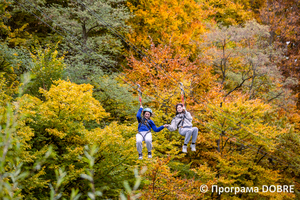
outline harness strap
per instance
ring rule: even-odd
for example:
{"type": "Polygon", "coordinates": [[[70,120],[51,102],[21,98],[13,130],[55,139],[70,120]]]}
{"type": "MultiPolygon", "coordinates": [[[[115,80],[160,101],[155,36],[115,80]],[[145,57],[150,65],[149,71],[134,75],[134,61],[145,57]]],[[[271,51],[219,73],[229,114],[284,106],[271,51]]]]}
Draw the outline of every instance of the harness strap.
{"type": "Polygon", "coordinates": [[[184,127],[180,127],[183,128],[192,128],[192,126],[182,126],[184,127]]]}
{"type": "Polygon", "coordinates": [[[139,132],[137,133],[139,134],[143,137],[143,141],[145,141],[145,138],[148,133],[151,133],[151,131],[147,131],[144,136],[139,132]]]}
{"type": "Polygon", "coordinates": [[[177,128],[183,128],[184,119],[186,119],[186,115],[184,113],[183,119],[177,124],[177,128]],[[181,123],[181,126],[178,125],[181,123]]]}
{"type": "Polygon", "coordinates": [[[142,124],[146,125],[150,132],[151,130],[151,129],[147,119],[143,118],[139,121],[139,124],[143,125],[142,124]]]}

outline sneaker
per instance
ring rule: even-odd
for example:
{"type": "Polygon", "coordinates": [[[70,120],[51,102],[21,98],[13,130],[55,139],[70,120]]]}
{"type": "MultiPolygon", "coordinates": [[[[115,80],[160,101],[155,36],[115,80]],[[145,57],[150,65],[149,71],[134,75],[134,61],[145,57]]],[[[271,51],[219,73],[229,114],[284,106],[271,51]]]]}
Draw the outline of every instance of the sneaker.
{"type": "Polygon", "coordinates": [[[152,153],[150,152],[148,152],[148,158],[152,158],[152,153]]]}
{"type": "Polygon", "coordinates": [[[187,146],[185,145],[183,145],[182,150],[182,152],[187,153],[187,146]]]}
{"type": "Polygon", "coordinates": [[[139,158],[137,159],[142,160],[143,159],[143,155],[141,154],[139,154],[139,158]]]}
{"type": "Polygon", "coordinates": [[[192,151],[196,151],[196,147],[195,144],[191,144],[191,149],[192,151]]]}

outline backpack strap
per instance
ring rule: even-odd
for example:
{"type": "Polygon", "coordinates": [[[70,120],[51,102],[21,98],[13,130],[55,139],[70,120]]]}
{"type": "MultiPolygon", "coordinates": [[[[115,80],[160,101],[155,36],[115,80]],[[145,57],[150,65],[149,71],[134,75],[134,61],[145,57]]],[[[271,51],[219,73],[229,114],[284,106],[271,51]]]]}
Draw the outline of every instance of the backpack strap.
{"type": "Polygon", "coordinates": [[[186,115],[184,113],[183,119],[177,124],[177,128],[182,128],[183,127],[184,119],[186,119],[186,115]],[[178,125],[182,124],[181,125],[181,126],[178,125]]]}
{"type": "Polygon", "coordinates": [[[148,124],[148,120],[143,117],[139,122],[140,126],[139,124],[139,128],[142,124],[146,125],[149,130],[150,132],[151,130],[151,128],[149,127],[151,127],[149,123],[148,124]]]}

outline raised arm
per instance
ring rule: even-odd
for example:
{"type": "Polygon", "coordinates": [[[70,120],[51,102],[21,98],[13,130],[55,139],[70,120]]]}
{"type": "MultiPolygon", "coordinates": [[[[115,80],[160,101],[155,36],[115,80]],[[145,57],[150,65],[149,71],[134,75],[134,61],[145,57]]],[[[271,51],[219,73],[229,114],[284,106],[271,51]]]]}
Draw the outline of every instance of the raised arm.
{"type": "Polygon", "coordinates": [[[187,121],[188,119],[191,123],[193,119],[191,115],[187,110],[185,114],[187,121]]]}
{"type": "Polygon", "coordinates": [[[143,108],[141,106],[138,111],[136,116],[139,123],[141,120],[141,116],[143,108]]]}

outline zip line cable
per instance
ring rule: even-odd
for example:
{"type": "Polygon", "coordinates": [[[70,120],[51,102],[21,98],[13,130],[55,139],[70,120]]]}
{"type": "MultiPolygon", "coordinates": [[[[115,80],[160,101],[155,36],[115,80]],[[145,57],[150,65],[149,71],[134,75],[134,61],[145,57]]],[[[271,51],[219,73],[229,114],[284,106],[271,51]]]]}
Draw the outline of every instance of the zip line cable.
{"type": "MultiPolygon", "coordinates": [[[[46,24],[51,28],[56,31],[57,32],[55,29],[53,29],[53,27],[49,25],[42,20],[36,16],[37,18],[46,24]]],[[[34,7],[42,13],[44,13],[38,9],[34,6],[34,7]]],[[[124,80],[128,85],[129,83],[123,79],[121,80],[124,80]]],[[[59,35],[63,36],[65,38],[62,34],[59,35]]],[[[70,43],[74,44],[76,46],[73,42],[70,43]]],[[[18,2],[17,3],[20,5],[18,2]]],[[[23,5],[22,7],[24,8],[23,5]]],[[[27,8],[26,10],[28,11],[27,8]]],[[[33,14],[32,11],[31,13],[33,14]]],[[[62,28],[61,25],[60,27],[62,28]]],[[[68,41],[70,42],[69,39],[68,41]]],[[[132,80],[131,81],[134,83],[132,80]]],[[[136,90],[135,87],[134,89],[136,90]]],[[[165,105],[164,102],[163,104],[165,105]]],[[[45,13],[44,15],[46,15],[45,13]]],[[[103,59],[102,57],[101,59],[103,59]]]]}
{"type": "MultiPolygon", "coordinates": [[[[132,47],[137,53],[143,57],[147,57],[149,60],[150,61],[154,63],[154,64],[158,66],[163,70],[165,70],[164,69],[160,67],[160,65],[155,62],[152,58],[148,56],[140,50],[131,42],[127,39],[125,38],[117,31],[106,22],[98,15],[91,9],[86,5],[84,3],[80,3],[79,0],[77,0],[77,2],[88,10],[93,16],[106,25],[110,27],[108,28],[113,31],[118,37],[122,39],[122,41],[126,43],[128,45],[132,47]]],[[[170,76],[175,80],[176,83],[177,81],[174,77],[170,76]]],[[[75,3],[74,0],[70,0],[74,3],[75,3]]],[[[168,77],[167,78],[172,82],[168,77]]]]}
{"type": "MultiPolygon", "coordinates": [[[[116,30],[109,24],[105,21],[100,19],[102,18],[100,17],[96,14],[96,13],[83,3],[80,3],[79,0],[77,0],[77,3],[82,5],[84,7],[95,17],[104,24],[114,33],[124,42],[131,47],[140,55],[143,57],[147,57],[147,55],[140,50],[130,41],[121,35],[121,33],[120,33],[116,30]]],[[[74,0],[70,0],[71,2],[76,3],[74,0]]]]}
{"type": "MultiPolygon", "coordinates": [[[[78,3],[84,7],[96,18],[104,24],[109,27],[110,30],[115,33],[118,37],[122,39],[123,42],[130,46],[139,54],[143,57],[147,57],[151,63],[152,62],[158,66],[170,76],[178,83],[182,85],[185,89],[187,87],[181,84],[183,83],[177,81],[174,77],[167,72],[148,55],[147,55],[140,50],[133,44],[127,39],[122,36],[117,30],[114,30],[114,28],[106,22],[98,15],[91,9],[86,5],[85,4],[80,2],[80,0],[77,0],[77,4],[78,3]]],[[[242,120],[239,120],[237,119],[233,116],[229,114],[230,118],[231,117],[240,122],[235,122],[231,119],[228,118],[228,116],[224,116],[223,114],[219,112],[215,109],[209,106],[210,102],[197,94],[194,94],[198,97],[207,102],[208,105],[205,105],[208,107],[229,120],[233,123],[237,124],[236,125],[240,123],[244,125],[245,127],[250,128],[250,127],[242,122],[242,120]]],[[[264,138],[267,140],[262,139],[255,135],[244,127],[240,126],[242,128],[252,135],[258,139],[262,140],[266,142],[271,139],[266,138],[266,137],[262,135],[260,136],[264,138]]],[[[296,155],[295,153],[291,152],[286,149],[282,149],[283,148],[279,149],[278,150],[285,154],[285,152],[282,152],[281,149],[284,151],[288,152],[292,154],[296,155]]],[[[219,108],[221,111],[225,113],[225,112],[223,109],[219,108]]],[[[188,87],[188,90],[191,94],[191,91],[188,87]]],[[[170,81],[173,83],[173,81],[172,81],[166,76],[169,80],[170,81]]],[[[70,0],[74,3],[75,3],[74,0],[70,0]]],[[[175,86],[178,84],[174,84],[175,86]]]]}
{"type": "MultiPolygon", "coordinates": [[[[65,37],[65,36],[50,25],[44,21],[39,17],[28,9],[22,5],[22,4],[15,0],[12,1],[14,1],[18,4],[24,9],[28,12],[29,12],[35,16],[35,17],[41,21],[50,28],[67,40],[67,41],[71,43],[76,47],[78,46],[73,42],[65,37]]],[[[86,51],[80,48],[77,48],[81,51],[90,57],[94,59],[97,63],[101,65],[101,63],[92,56],[86,51]]],[[[64,30],[72,36],[75,37],[76,40],[83,45],[74,35],[70,34],[69,32],[59,25],[54,22],[55,24],[64,30]]],[[[31,5],[37,10],[38,10],[44,15],[48,18],[49,18],[46,14],[41,11],[36,7],[29,2],[30,1],[24,0],[26,1],[31,5]]],[[[97,54],[100,58],[108,64],[110,62],[106,60],[99,55],[97,54]]],[[[133,86],[126,81],[124,79],[124,81],[134,89],[136,89],[133,86]]],[[[121,71],[116,68],[112,66],[114,69],[121,73],[121,71]]],[[[84,46],[87,48],[91,51],[93,51],[85,45],[84,46]]],[[[104,65],[105,68],[109,69],[109,68],[104,65]]],[[[127,78],[132,82],[134,83],[131,79],[127,78]]],[[[125,76],[126,78],[126,75],[125,76]]]]}
{"type": "MultiPolygon", "coordinates": [[[[64,36],[51,26],[45,22],[32,12],[30,11],[26,8],[20,3],[18,1],[14,0],[17,4],[18,4],[24,9],[28,12],[29,12],[34,15],[34,16],[45,24],[53,30],[58,33],[68,41],[72,43],[72,44],[76,46],[76,44],[75,44],[71,41],[66,38],[64,37],[66,36],[64,36]]],[[[120,78],[125,82],[130,85],[133,89],[138,91],[138,89],[137,89],[132,86],[126,81],[120,77],[118,76],[120,78]]],[[[79,48],[82,52],[87,54],[85,51],[84,51],[79,48]]],[[[211,129],[209,128],[203,124],[206,128],[211,129]]],[[[91,57],[92,58],[90,55],[90,54],[88,54],[90,58],[91,57]]],[[[100,57],[102,59],[105,61],[104,59],[100,57]]],[[[217,132],[213,130],[213,131],[217,133],[217,132]]],[[[287,164],[290,166],[293,166],[291,165],[287,164]]],[[[42,13],[44,12],[39,11],[42,13]]],[[[151,98],[153,97],[148,96],[151,98]]],[[[236,136],[233,137],[237,138],[236,136]]],[[[275,156],[270,155],[273,157],[275,156]]],[[[279,163],[283,164],[282,162],[279,163]]],[[[108,69],[108,70],[112,71],[109,69],[108,69]]],[[[134,83],[132,80],[131,81],[134,83]]],[[[267,154],[269,155],[268,152],[267,154]]],[[[277,156],[276,158],[278,159],[277,156]]]]}
{"type": "MultiPolygon", "coordinates": [[[[83,50],[71,41],[68,39],[61,33],[54,28],[39,17],[35,14],[25,7],[24,8],[23,4],[15,0],[14,1],[19,5],[28,12],[29,12],[42,22],[53,30],[64,38],[69,42],[71,43],[76,47],[82,52],[88,55],[88,57],[92,58],[93,59],[98,63],[101,65],[101,63],[91,56],[92,55],[83,50]]],[[[27,2],[33,7],[46,17],[54,23],[59,27],[65,31],[66,31],[68,36],[71,35],[73,38],[74,36],[76,40],[83,45],[77,38],[68,31],[54,21],[47,15],[42,11],[35,6],[30,2],[28,0],[24,0],[27,2]]],[[[125,82],[132,88],[138,92],[139,92],[140,88],[138,83],[137,85],[132,79],[130,79],[125,75],[125,77],[129,79],[132,83],[138,87],[137,89],[135,88],[129,83],[121,77],[118,75],[116,76],[125,82]]],[[[159,95],[158,98],[162,100],[162,102],[158,102],[161,104],[166,107],[168,106],[164,103],[165,99],[162,99],[159,95]]],[[[97,54],[102,60],[108,63],[109,62],[97,54]]],[[[173,95],[170,96],[172,96],[178,93],[178,91],[175,91],[173,95]]],[[[95,53],[93,50],[84,45],[87,48],[95,53]]],[[[104,67],[110,71],[112,70],[105,66],[104,67]]],[[[115,69],[121,73],[121,71],[120,71],[114,67],[113,68],[115,69]]],[[[147,97],[154,98],[150,96],[146,94],[147,97]]]]}
{"type": "MultiPolygon", "coordinates": [[[[86,54],[91,58],[95,60],[97,63],[101,65],[101,63],[88,53],[84,50],[81,49],[83,48],[78,48],[76,44],[70,40],[68,39],[61,33],[55,29],[50,25],[44,21],[28,9],[25,7],[19,2],[15,0],[13,0],[17,3],[24,9],[32,14],[38,19],[64,38],[69,42],[71,43],[76,47],[82,52],[86,54]]],[[[89,50],[95,53],[101,59],[107,63],[110,63],[98,54],[84,44],[80,41],[72,34],[67,30],[58,24],[42,11],[27,0],[24,0],[37,10],[43,15],[50,20],[67,33],[68,37],[69,35],[75,38],[77,42],[78,42],[89,50]]],[[[135,88],[129,83],[125,80],[119,76],[116,77],[118,77],[128,84],[130,87],[137,91],[139,91],[140,87],[138,87],[139,85],[137,84],[131,79],[124,75],[127,79],[129,79],[135,86],[136,84],[138,88],[137,89],[135,88]]],[[[122,73],[121,71],[116,68],[112,66],[114,69],[121,73],[122,73]]],[[[111,71],[109,68],[104,65],[103,65],[104,67],[110,71],[111,71]]],[[[162,102],[161,104],[165,106],[166,106],[166,104],[162,102]]],[[[147,95],[148,97],[153,98],[151,97],[147,95]]],[[[161,98],[163,101],[165,100],[161,98]]]]}
{"type": "MultiPolygon", "coordinates": [[[[223,131],[217,127],[211,124],[210,125],[217,129],[221,132],[221,136],[222,135],[228,138],[228,139],[235,138],[240,141],[243,141],[238,143],[242,144],[244,146],[252,149],[255,150],[262,155],[269,155],[268,157],[270,158],[271,156],[271,158],[279,163],[284,164],[281,162],[279,162],[283,160],[277,158],[277,157],[272,155],[265,151],[260,149],[261,148],[258,148],[251,144],[246,145],[242,142],[246,142],[244,140],[240,139],[237,137],[229,133],[225,133],[231,136],[231,138],[222,133],[223,131]],[[264,153],[261,153],[262,152],[264,153]]],[[[283,161],[289,166],[287,167],[292,167],[298,170],[299,168],[299,166],[289,164],[287,161],[283,161]]]]}
{"type": "MultiPolygon", "coordinates": [[[[105,61],[104,58],[103,58],[94,51],[86,46],[86,44],[84,44],[80,41],[78,40],[76,36],[75,36],[67,30],[57,23],[51,18],[37,7],[30,2],[31,1],[25,0],[27,2],[33,7],[37,10],[54,23],[59,27],[65,31],[65,32],[73,37],[80,43],[90,50],[91,51],[97,54],[101,59],[105,61]]],[[[136,83],[131,79],[129,79],[126,75],[124,76],[128,79],[138,87],[138,89],[140,88],[138,83],[137,85],[136,83]]],[[[120,35],[118,36],[126,43],[125,38],[120,35]]],[[[154,83],[153,83],[155,88],[158,90],[159,90],[156,84],[154,83]]],[[[175,91],[173,95],[177,94],[179,92],[175,91]]],[[[120,71],[115,68],[114,69],[121,73],[121,71],[120,71]]],[[[166,106],[165,102],[164,104],[163,102],[162,105],[166,106]]],[[[107,25],[108,25],[105,21],[103,22],[107,25]]],[[[74,3],[76,3],[72,0],[70,0],[74,3]]],[[[123,79],[127,84],[129,82],[127,82],[123,79]]],[[[115,29],[111,28],[112,31],[115,29]]],[[[161,98],[161,100],[162,100],[164,101],[165,100],[161,98]]],[[[142,54],[145,56],[146,56],[146,54],[142,54]]],[[[118,32],[116,31],[117,33],[114,34],[118,34],[118,32]]],[[[107,67],[105,68],[109,70],[107,67]]],[[[146,95],[149,97],[151,96],[146,95]]],[[[84,3],[83,6],[85,6],[84,3]]],[[[107,63],[109,62],[107,61],[106,61],[107,63]]],[[[134,46],[132,43],[131,44],[134,46]]],[[[132,48],[134,48],[133,46],[132,48]]]]}

